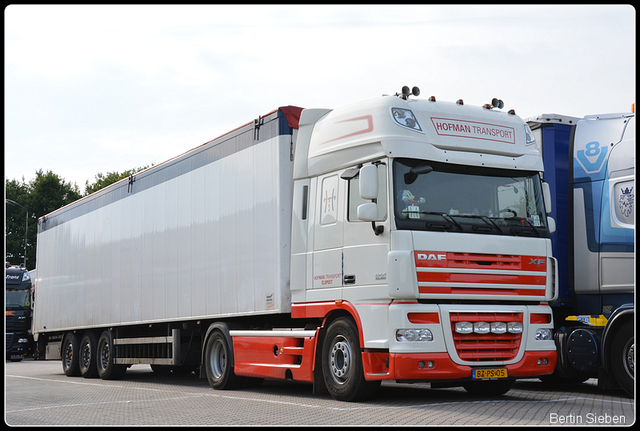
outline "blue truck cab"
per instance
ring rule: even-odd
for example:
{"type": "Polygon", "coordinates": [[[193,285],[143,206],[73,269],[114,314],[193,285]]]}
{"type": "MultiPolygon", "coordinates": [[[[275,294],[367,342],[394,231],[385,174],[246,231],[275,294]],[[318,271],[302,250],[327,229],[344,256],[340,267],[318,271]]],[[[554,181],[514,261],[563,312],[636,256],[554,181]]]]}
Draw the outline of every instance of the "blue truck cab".
{"type": "Polygon", "coordinates": [[[550,114],[541,115],[528,121],[543,155],[545,169],[544,180],[550,186],[552,197],[552,209],[550,214],[556,221],[556,231],[551,234],[553,254],[558,260],[558,298],[551,304],[554,311],[555,339],[558,350],[558,361],[553,379],[557,381],[581,381],[597,376],[601,387],[609,387],[616,383],[629,393],[633,393],[635,360],[634,338],[635,248],[635,113],[586,116],[581,118],[550,114]]]}
{"type": "Polygon", "coordinates": [[[9,264],[5,264],[6,279],[5,290],[6,294],[5,311],[5,319],[6,325],[5,329],[6,339],[6,359],[13,361],[20,361],[26,356],[30,349],[32,342],[32,338],[30,333],[32,316],[31,301],[32,284],[30,275],[26,268],[18,266],[13,266],[9,264]]]}

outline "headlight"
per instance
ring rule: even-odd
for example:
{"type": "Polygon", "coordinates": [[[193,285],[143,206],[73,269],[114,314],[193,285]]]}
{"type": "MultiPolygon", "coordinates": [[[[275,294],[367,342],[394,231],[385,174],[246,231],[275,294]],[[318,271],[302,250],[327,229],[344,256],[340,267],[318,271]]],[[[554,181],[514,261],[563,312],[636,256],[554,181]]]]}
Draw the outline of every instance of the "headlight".
{"type": "Polygon", "coordinates": [[[497,334],[504,334],[506,333],[519,334],[523,332],[523,324],[520,322],[511,322],[507,323],[503,322],[494,322],[490,323],[486,322],[477,322],[473,323],[469,322],[456,322],[454,328],[455,332],[461,334],[469,334],[473,333],[480,334],[486,334],[490,333],[497,334]]]}
{"type": "Polygon", "coordinates": [[[396,340],[400,342],[433,341],[433,335],[431,331],[427,329],[398,329],[396,332],[396,340]]]}
{"type": "Polygon", "coordinates": [[[507,332],[507,324],[504,322],[495,322],[491,323],[491,332],[495,334],[503,334],[507,332]]]}
{"type": "Polygon", "coordinates": [[[552,340],[553,338],[553,333],[551,329],[545,328],[541,328],[537,330],[535,334],[535,340],[542,341],[548,340],[552,340]]]}
{"type": "Polygon", "coordinates": [[[457,322],[455,325],[455,330],[457,333],[464,334],[469,334],[473,332],[473,324],[469,322],[457,322]]]}
{"type": "Polygon", "coordinates": [[[477,322],[473,324],[473,329],[475,333],[480,334],[486,334],[490,332],[491,328],[489,323],[487,322],[477,322]]]}
{"type": "Polygon", "coordinates": [[[20,338],[19,340],[18,338],[18,343],[28,343],[28,339],[26,338],[20,338]]]}

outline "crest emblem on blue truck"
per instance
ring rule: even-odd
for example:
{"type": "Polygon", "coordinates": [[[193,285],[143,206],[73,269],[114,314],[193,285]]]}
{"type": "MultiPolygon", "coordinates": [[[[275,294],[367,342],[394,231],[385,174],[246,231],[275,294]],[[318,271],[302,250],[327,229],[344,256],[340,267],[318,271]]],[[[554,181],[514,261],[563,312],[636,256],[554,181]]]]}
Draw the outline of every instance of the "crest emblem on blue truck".
{"type": "Polygon", "coordinates": [[[618,204],[620,212],[626,217],[630,217],[633,210],[634,198],[633,187],[629,188],[628,187],[621,189],[621,193],[619,199],[618,204]]]}

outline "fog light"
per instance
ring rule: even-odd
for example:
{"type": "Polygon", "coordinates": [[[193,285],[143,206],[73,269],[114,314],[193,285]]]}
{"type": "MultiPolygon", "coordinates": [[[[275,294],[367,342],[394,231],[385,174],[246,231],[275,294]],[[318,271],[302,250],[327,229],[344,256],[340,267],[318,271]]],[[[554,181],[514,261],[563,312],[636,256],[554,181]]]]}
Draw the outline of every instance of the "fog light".
{"type": "Polygon", "coordinates": [[[420,361],[418,364],[418,366],[420,369],[424,369],[425,365],[424,361],[420,361]]]}
{"type": "Polygon", "coordinates": [[[541,341],[548,340],[552,340],[553,337],[552,330],[547,328],[538,328],[535,334],[535,340],[541,341]]]}
{"type": "Polygon", "coordinates": [[[429,369],[433,369],[435,366],[434,362],[433,361],[429,361],[427,364],[427,365],[429,369]]]}

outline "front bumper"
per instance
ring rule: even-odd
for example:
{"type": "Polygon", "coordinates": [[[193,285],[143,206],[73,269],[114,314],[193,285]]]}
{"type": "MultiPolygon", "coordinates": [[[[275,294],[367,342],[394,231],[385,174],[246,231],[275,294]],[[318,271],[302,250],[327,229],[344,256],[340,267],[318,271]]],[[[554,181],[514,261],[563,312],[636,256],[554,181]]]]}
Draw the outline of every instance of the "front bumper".
{"type": "Polygon", "coordinates": [[[535,377],[552,374],[556,366],[557,356],[556,350],[550,351],[533,351],[525,352],[522,359],[515,364],[489,366],[485,365],[479,366],[460,365],[455,363],[447,353],[388,353],[369,351],[363,352],[363,361],[367,380],[399,380],[422,381],[467,380],[472,378],[473,369],[492,368],[507,368],[508,378],[524,378],[535,377]]]}

